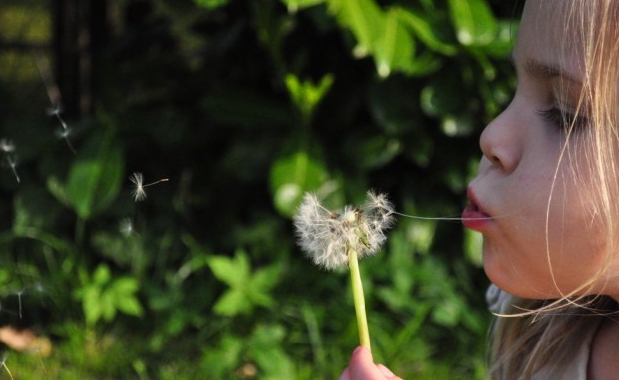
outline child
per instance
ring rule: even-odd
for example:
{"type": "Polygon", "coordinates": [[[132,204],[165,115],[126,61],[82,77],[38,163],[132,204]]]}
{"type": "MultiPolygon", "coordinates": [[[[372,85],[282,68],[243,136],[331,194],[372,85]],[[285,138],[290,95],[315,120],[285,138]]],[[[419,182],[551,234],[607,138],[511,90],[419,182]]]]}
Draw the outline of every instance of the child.
{"type": "MultiPolygon", "coordinates": [[[[516,94],[507,109],[485,128],[480,140],[483,155],[478,174],[469,187],[470,204],[463,213],[464,226],[483,233],[483,268],[493,284],[488,293],[492,311],[499,315],[493,326],[489,373],[492,379],[513,379],[594,380],[619,379],[619,17],[619,0],[527,0],[513,57],[518,83],[516,94]]],[[[349,366],[342,374],[341,379],[397,379],[385,366],[373,364],[370,352],[360,347],[353,354],[349,366]]]]}

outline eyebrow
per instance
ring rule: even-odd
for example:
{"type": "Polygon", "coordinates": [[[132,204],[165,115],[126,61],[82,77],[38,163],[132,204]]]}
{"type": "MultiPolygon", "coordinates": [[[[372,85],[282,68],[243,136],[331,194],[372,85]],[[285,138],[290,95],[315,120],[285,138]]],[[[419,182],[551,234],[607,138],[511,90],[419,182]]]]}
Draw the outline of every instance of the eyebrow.
{"type": "MultiPolygon", "coordinates": [[[[578,79],[568,72],[564,70],[559,67],[548,64],[543,63],[533,59],[528,58],[524,63],[524,68],[527,73],[532,76],[547,78],[551,79],[559,77],[563,79],[574,83],[582,87],[582,82],[578,79]]],[[[515,67],[515,61],[512,53],[511,60],[515,67]]]]}

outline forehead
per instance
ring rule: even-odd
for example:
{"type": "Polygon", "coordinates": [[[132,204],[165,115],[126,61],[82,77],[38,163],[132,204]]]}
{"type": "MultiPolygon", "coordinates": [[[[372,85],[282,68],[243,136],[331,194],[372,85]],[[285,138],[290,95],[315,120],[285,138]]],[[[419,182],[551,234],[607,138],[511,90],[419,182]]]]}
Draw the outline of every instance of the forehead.
{"type": "Polygon", "coordinates": [[[560,67],[575,77],[582,77],[584,70],[584,53],[580,31],[570,14],[569,10],[572,0],[557,1],[553,0],[527,0],[524,9],[519,34],[514,53],[517,59],[534,60],[553,67],[560,67]]]}

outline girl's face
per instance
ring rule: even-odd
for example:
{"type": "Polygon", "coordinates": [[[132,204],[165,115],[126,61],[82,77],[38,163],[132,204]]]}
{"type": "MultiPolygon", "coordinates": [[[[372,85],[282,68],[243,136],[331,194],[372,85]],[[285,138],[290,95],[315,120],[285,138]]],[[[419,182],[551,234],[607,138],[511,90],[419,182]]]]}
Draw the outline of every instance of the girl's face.
{"type": "MultiPolygon", "coordinates": [[[[579,48],[577,35],[565,36],[565,21],[559,17],[554,1],[528,0],[525,6],[518,39],[513,55],[518,81],[517,91],[508,108],[489,124],[483,132],[480,141],[483,154],[478,175],[469,186],[470,205],[463,213],[465,226],[483,233],[483,261],[485,270],[490,279],[502,289],[517,296],[537,299],[556,298],[575,291],[595,275],[606,264],[604,239],[592,200],[597,196],[591,189],[591,171],[584,166],[584,154],[580,147],[586,137],[577,128],[587,128],[585,118],[575,118],[575,130],[568,140],[567,125],[562,116],[562,111],[569,116],[577,109],[584,76],[583,53],[579,48]],[[571,43],[566,49],[559,48],[566,37],[571,43]]],[[[598,279],[591,290],[599,293],[618,292],[608,277],[598,279]]]]}

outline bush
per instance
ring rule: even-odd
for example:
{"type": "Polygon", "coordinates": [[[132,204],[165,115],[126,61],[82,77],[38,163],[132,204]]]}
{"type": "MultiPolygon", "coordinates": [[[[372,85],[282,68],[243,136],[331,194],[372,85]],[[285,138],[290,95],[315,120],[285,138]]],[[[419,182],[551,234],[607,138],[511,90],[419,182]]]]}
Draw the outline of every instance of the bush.
{"type": "MultiPolygon", "coordinates": [[[[198,0],[194,3],[160,0],[128,24],[116,23],[116,32],[97,56],[97,100],[91,117],[63,120],[62,113],[43,119],[47,100],[36,70],[29,80],[13,82],[5,70],[0,95],[7,112],[0,116],[1,135],[16,148],[3,150],[0,184],[2,221],[0,280],[3,309],[25,316],[6,322],[38,326],[54,337],[65,374],[81,371],[75,378],[139,376],[143,378],[196,378],[325,379],[338,377],[358,339],[347,276],[314,268],[295,245],[290,219],[305,191],[316,191],[333,209],[361,202],[370,187],[388,193],[400,212],[427,217],[458,216],[464,205],[466,185],[474,175],[480,154],[476,138],[485,124],[507,104],[514,86],[508,58],[514,33],[513,9],[499,1],[465,0],[403,2],[367,0],[198,0]],[[113,346],[126,351],[123,369],[89,360],[74,347],[90,347],[112,361],[113,346]],[[130,174],[143,173],[144,200],[133,199],[130,174]],[[62,132],[59,141],[52,138],[54,127],[62,132]]],[[[484,339],[488,318],[482,295],[487,283],[480,268],[479,237],[464,231],[458,222],[400,218],[382,253],[361,262],[375,357],[406,378],[483,378],[484,339]]],[[[109,2],[115,11],[125,12],[117,2],[109,2]]],[[[53,357],[45,360],[53,373],[53,357]]]]}

